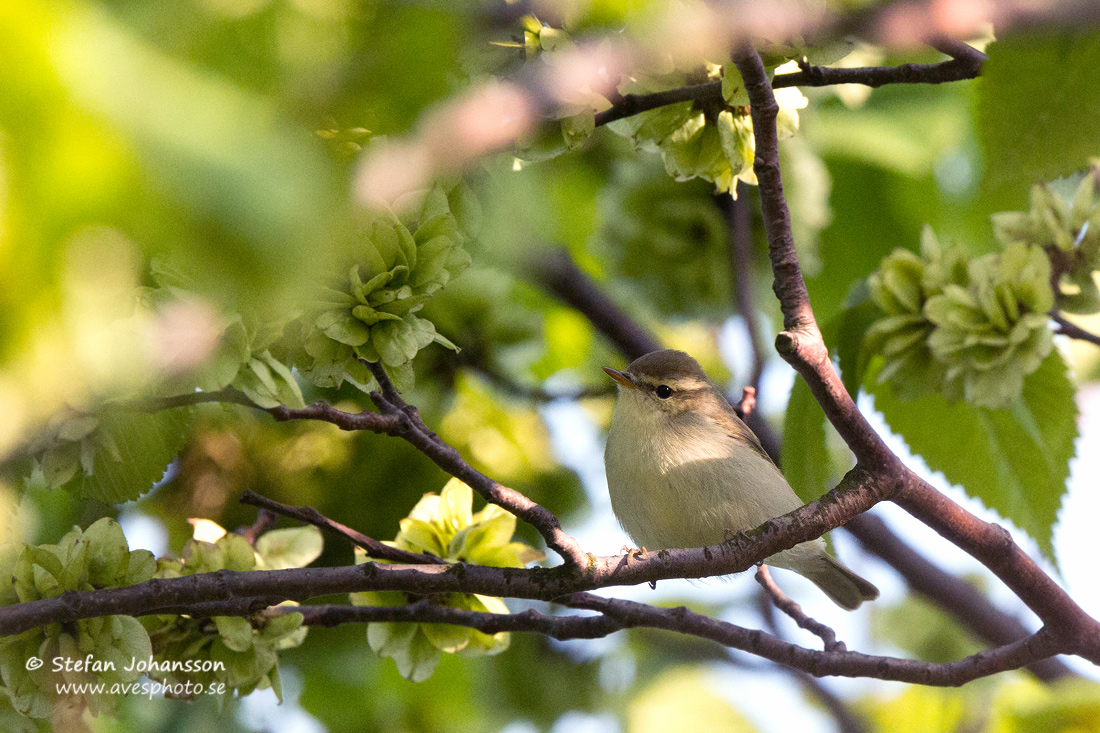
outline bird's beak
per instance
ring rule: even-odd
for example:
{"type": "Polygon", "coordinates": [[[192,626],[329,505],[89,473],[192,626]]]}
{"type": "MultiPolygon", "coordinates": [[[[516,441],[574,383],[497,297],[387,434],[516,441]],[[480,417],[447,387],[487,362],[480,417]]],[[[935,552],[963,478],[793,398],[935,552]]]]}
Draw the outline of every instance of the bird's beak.
{"type": "Polygon", "coordinates": [[[630,389],[638,389],[633,380],[633,378],[629,373],[620,371],[607,367],[603,367],[603,370],[613,379],[621,385],[630,389]]]}

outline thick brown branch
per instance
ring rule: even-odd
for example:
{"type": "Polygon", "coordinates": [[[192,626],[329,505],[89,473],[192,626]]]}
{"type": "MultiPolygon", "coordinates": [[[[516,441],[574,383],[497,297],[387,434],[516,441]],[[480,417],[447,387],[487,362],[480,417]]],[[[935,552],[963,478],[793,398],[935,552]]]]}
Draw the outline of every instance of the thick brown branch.
{"type": "Polygon", "coordinates": [[[328,594],[375,590],[400,590],[421,595],[459,592],[550,601],[565,594],[619,585],[634,585],[670,578],[697,578],[742,572],[769,556],[819,536],[869,508],[883,497],[884,488],[858,466],[834,489],[818,500],[747,532],[739,532],[721,545],[606,557],[588,556],[586,566],[524,569],[483,567],[459,563],[444,565],[395,565],[370,563],[348,567],[239,572],[222,571],[180,578],[158,579],[134,586],[81,592],[67,592],[56,597],[0,608],[0,637],[43,625],[116,614],[188,613],[187,609],[197,603],[243,602],[251,598],[303,601],[328,594]]]}
{"type": "Polygon", "coordinates": [[[812,313],[793,242],[788,211],[782,187],[775,120],[778,108],[759,55],[751,48],[736,57],[750,99],[756,146],[754,169],[758,179],[774,276],[774,289],[781,305],[787,330],[777,338],[777,349],[802,375],[826,414],[861,463],[882,481],[894,480],[900,490],[894,499],[903,507],[987,566],[1039,616],[1048,629],[1071,640],[1076,653],[1100,664],[1100,625],[1086,613],[1012,541],[1005,529],[980,521],[911,473],[885,445],[856,407],[836,373],[812,313]]]}
{"type": "Polygon", "coordinates": [[[561,599],[568,606],[602,613],[626,626],[658,628],[692,634],[819,676],[869,677],[938,686],[958,686],[975,679],[1011,669],[1016,669],[1036,660],[1058,653],[1065,641],[1046,629],[1018,642],[982,652],[958,661],[941,664],[867,655],[848,651],[814,651],[788,643],[761,631],[746,629],[695,613],[684,607],[664,609],[624,600],[604,598],[585,593],[561,599]]]}
{"type": "Polygon", "coordinates": [[[597,616],[548,616],[533,610],[512,614],[492,614],[434,605],[425,601],[403,606],[383,607],[328,606],[270,609],[270,614],[303,613],[307,625],[334,626],[345,623],[402,622],[442,623],[474,628],[485,633],[512,632],[535,632],[558,639],[597,638],[628,628],[658,628],[711,640],[730,648],[742,650],[817,676],[832,675],[873,678],[943,686],[957,686],[975,679],[1022,666],[1028,662],[1056,652],[1058,639],[1044,630],[1020,642],[980,653],[955,662],[942,664],[856,653],[838,649],[823,652],[803,648],[760,631],[751,630],[695,613],[684,607],[669,609],[634,602],[604,598],[586,593],[577,593],[561,599],[562,603],[573,608],[597,611],[597,616]]]}
{"type": "Polygon", "coordinates": [[[914,476],[894,497],[894,501],[989,568],[1029,607],[1052,632],[1062,636],[1073,644],[1074,652],[1100,665],[1100,623],[1091,617],[1013,541],[1008,531],[998,525],[981,520],[919,478],[914,476]]]}
{"type": "Polygon", "coordinates": [[[754,168],[759,184],[763,214],[774,278],[773,289],[780,303],[786,330],[776,338],[776,349],[803,377],[826,414],[860,462],[870,469],[900,475],[904,469],[859,411],[834,369],[812,311],[793,240],[788,209],[781,180],[776,123],[778,108],[762,62],[755,50],[750,49],[734,58],[749,95],[756,148],[754,168]]]}
{"type": "MultiPolygon", "coordinates": [[[[894,534],[881,519],[871,514],[863,514],[849,521],[843,528],[856,537],[864,549],[884,560],[904,578],[912,590],[924,596],[951,615],[965,628],[981,640],[996,646],[1007,644],[1026,637],[1030,632],[1017,618],[996,607],[973,585],[943,570],[918,553],[894,534]]],[[[1075,674],[1057,659],[1048,659],[1029,665],[1028,669],[1039,679],[1048,682],[1075,674]]]]}

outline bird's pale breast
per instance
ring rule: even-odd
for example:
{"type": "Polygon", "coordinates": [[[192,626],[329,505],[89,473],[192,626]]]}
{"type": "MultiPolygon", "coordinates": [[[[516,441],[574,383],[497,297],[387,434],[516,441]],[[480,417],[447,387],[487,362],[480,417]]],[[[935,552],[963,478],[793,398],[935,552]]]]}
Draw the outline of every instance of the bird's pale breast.
{"type": "Polygon", "coordinates": [[[653,549],[722,543],[728,531],[746,529],[798,507],[801,503],[775,466],[706,417],[690,414],[671,417],[654,411],[636,411],[627,430],[617,408],[608,437],[606,457],[611,504],[622,525],[637,545],[653,549]]]}

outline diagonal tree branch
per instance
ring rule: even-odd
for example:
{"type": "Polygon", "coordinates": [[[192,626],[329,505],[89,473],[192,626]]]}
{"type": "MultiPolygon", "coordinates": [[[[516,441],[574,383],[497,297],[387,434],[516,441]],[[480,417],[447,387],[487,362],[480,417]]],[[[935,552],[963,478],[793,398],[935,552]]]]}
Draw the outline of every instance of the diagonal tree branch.
{"type": "MultiPolygon", "coordinates": [[[[1002,645],[1025,637],[1029,632],[1018,620],[994,607],[984,595],[965,582],[941,570],[903,544],[891,533],[872,533],[864,530],[874,522],[882,523],[870,515],[859,515],[845,525],[869,550],[882,558],[910,582],[914,590],[924,594],[959,620],[977,636],[992,644],[1002,645]]],[[[557,285],[563,292],[575,294],[567,301],[587,317],[590,308],[598,307],[601,317],[592,321],[611,340],[632,348],[645,348],[650,345],[643,341],[634,344],[630,339],[614,338],[611,334],[630,334],[642,331],[629,317],[615,306],[581,270],[574,266],[566,253],[562,252],[555,256],[567,262],[555,274],[561,279],[557,285]]],[[[1056,660],[1049,659],[1031,668],[1040,679],[1049,681],[1073,672],[1056,660]]],[[[765,444],[771,454],[778,459],[778,440],[773,447],[765,444]]],[[[634,352],[626,351],[627,358],[632,358],[634,352]]]]}
{"type": "Polygon", "coordinates": [[[1074,339],[1081,340],[1100,346],[1100,336],[1088,331],[1073,323],[1057,312],[1051,312],[1051,318],[1059,327],[1058,333],[1074,339]]]}
{"type": "Polygon", "coordinates": [[[337,534],[366,551],[370,557],[408,564],[440,564],[442,560],[426,553],[418,554],[393,547],[324,516],[311,506],[295,507],[275,501],[246,489],[239,500],[243,504],[261,507],[261,514],[266,513],[283,515],[337,534]]]}
{"type": "Polygon", "coordinates": [[[460,563],[432,565],[401,565],[366,563],[360,566],[238,572],[221,571],[178,578],[156,579],[132,586],[66,593],[53,597],[0,608],[0,637],[43,625],[116,614],[186,613],[193,604],[240,602],[252,598],[304,601],[328,594],[375,590],[400,590],[421,595],[456,592],[551,601],[566,594],[611,586],[634,585],[672,578],[698,578],[742,572],[776,553],[819,536],[872,506],[885,493],[875,478],[858,467],[849,472],[839,485],[820,499],[748,531],[737,533],[720,545],[605,557],[587,555],[587,563],[580,567],[566,566],[527,569],[484,567],[460,563]]]}
{"type": "MultiPolygon", "coordinates": [[[[863,514],[849,521],[844,528],[855,537],[866,550],[884,560],[906,580],[910,588],[945,610],[975,636],[992,645],[1003,645],[1027,636],[1030,632],[1018,619],[995,606],[971,584],[939,568],[897,537],[880,518],[871,514],[863,514]]],[[[1075,673],[1057,659],[1046,659],[1027,667],[1038,679],[1049,682],[1075,673]]]]}
{"type": "Polygon", "coordinates": [[[1020,667],[1032,661],[1054,654],[1066,642],[1063,638],[1046,629],[1012,644],[981,652],[965,659],[943,664],[874,656],[845,651],[814,651],[788,643],[761,631],[750,630],[695,613],[686,608],[662,609],[631,601],[604,598],[586,593],[561,599],[562,603],[571,607],[599,612],[625,625],[676,630],[691,629],[688,633],[710,639],[731,648],[740,649],[784,665],[800,669],[814,676],[841,676],[870,677],[939,686],[957,686],[990,674],[1020,667]]]}
{"type": "Polygon", "coordinates": [[[582,313],[630,360],[662,348],[656,337],[638,323],[623,313],[575,263],[566,250],[558,249],[532,263],[536,279],[547,290],[582,313]]]}
{"type": "Polygon", "coordinates": [[[886,446],[858,410],[833,367],[812,312],[794,246],[780,172],[776,126],[777,105],[760,57],[751,47],[738,54],[735,61],[743,77],[750,100],[756,145],[754,170],[758,178],[774,276],[773,288],[780,302],[786,330],[777,337],[777,349],[805,379],[825,413],[857,457],[858,462],[880,480],[897,482],[897,489],[890,498],[926,524],[982,562],[1024,601],[1054,633],[1063,635],[1090,658],[1100,652],[1100,624],[1089,616],[1013,542],[1005,529],[976,518],[908,470],[886,446]]]}
{"type": "Polygon", "coordinates": [[[588,562],[588,556],[574,539],[564,532],[557,517],[551,512],[514,489],[504,486],[470,466],[453,447],[443,441],[423,423],[415,407],[406,403],[394,387],[380,364],[366,363],[383,389],[381,395],[371,392],[371,398],[385,415],[395,420],[399,427],[393,432],[414,446],[449,474],[459,479],[476,491],[488,502],[499,505],[537,529],[549,546],[559,554],[569,566],[582,567],[588,562]]]}

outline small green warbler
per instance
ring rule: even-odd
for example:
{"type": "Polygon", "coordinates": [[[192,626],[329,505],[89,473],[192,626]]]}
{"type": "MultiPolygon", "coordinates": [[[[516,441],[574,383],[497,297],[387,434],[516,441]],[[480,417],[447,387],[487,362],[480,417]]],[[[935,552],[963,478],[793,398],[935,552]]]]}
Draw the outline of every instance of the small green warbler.
{"type": "MultiPolygon", "coordinates": [[[[748,529],[803,505],[761,445],[756,435],[742,422],[720,390],[709,381],[699,364],[690,355],[673,349],[649,353],[630,364],[626,371],[603,368],[620,386],[605,450],[606,472],[613,511],[636,545],[652,550],[710,545],[722,543],[730,533],[748,529]]],[[[792,570],[812,581],[840,607],[851,610],[879,595],[878,589],[826,553],[824,541],[820,538],[768,557],[767,564],[792,570]]]]}

